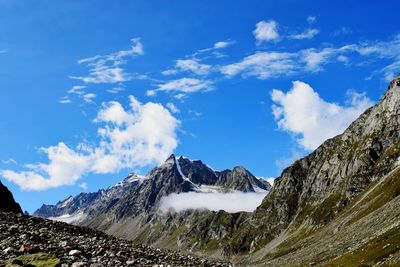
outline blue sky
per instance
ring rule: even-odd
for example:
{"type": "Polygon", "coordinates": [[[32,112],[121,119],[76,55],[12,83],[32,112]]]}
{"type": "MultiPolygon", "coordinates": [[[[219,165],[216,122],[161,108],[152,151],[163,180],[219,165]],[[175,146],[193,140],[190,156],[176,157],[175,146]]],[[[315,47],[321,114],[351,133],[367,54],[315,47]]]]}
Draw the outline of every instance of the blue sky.
{"type": "Polygon", "coordinates": [[[23,208],[31,212],[44,203],[52,203],[83,191],[94,191],[114,184],[131,172],[145,173],[172,153],[202,160],[217,170],[242,165],[259,177],[277,177],[282,169],[295,159],[307,154],[324,140],[339,133],[366,108],[380,99],[393,75],[400,71],[400,38],[397,17],[390,12],[399,9],[398,1],[364,1],[362,5],[357,1],[220,1],[40,1],[18,1],[0,0],[0,180],[11,189],[23,208]]]}

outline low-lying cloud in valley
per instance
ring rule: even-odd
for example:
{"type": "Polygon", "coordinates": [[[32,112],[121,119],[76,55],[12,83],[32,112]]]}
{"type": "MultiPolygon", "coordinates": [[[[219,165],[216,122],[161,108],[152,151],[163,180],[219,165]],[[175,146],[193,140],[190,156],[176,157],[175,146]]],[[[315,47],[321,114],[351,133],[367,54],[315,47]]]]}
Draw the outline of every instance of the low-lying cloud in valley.
{"type": "Polygon", "coordinates": [[[159,210],[164,213],[172,210],[178,212],[193,209],[201,209],[215,211],[223,210],[232,213],[241,211],[252,212],[260,205],[267,193],[246,193],[242,192],[224,193],[205,193],[189,192],[178,194],[174,193],[162,198],[160,203],[159,210]]]}

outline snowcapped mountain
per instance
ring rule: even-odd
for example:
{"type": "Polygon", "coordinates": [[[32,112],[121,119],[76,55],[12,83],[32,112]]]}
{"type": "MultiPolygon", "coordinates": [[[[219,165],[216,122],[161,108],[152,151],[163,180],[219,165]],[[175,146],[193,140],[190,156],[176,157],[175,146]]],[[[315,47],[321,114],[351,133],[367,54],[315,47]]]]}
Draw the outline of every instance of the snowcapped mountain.
{"type": "Polygon", "coordinates": [[[218,192],[223,193],[240,191],[243,192],[261,192],[266,193],[271,187],[267,181],[262,182],[243,167],[236,167],[231,170],[215,171],[200,160],[191,160],[182,156],[178,157],[171,155],[164,163],[150,171],[147,176],[143,177],[135,174],[131,174],[126,178],[117,184],[106,189],[91,193],[82,193],[76,196],[72,196],[54,205],[44,205],[36,211],[33,215],[76,224],[80,224],[89,218],[94,218],[106,214],[112,214],[115,218],[120,219],[130,217],[134,217],[140,214],[148,214],[152,212],[156,212],[157,206],[161,199],[163,197],[173,193],[196,192],[203,193],[213,193],[218,192]]]}

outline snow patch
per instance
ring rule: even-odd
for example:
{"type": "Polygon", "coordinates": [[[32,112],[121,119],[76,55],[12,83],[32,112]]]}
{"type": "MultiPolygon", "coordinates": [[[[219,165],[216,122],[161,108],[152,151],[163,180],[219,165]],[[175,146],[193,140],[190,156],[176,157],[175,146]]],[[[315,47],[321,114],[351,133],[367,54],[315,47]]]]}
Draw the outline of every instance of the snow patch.
{"type": "Polygon", "coordinates": [[[200,185],[197,189],[196,191],[200,193],[214,193],[223,192],[223,188],[219,186],[207,185],[200,185]]]}
{"type": "Polygon", "coordinates": [[[74,198],[71,196],[69,198],[62,202],[61,206],[59,207],[63,208],[70,204],[71,203],[72,203],[74,198]]]}

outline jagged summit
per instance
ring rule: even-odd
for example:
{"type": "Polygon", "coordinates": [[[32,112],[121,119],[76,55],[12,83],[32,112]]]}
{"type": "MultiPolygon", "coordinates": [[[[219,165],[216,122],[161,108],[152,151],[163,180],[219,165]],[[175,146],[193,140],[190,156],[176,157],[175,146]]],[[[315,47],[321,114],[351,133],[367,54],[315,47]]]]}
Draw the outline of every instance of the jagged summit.
{"type": "Polygon", "coordinates": [[[267,183],[262,183],[246,169],[242,167],[236,167],[232,170],[226,170],[222,172],[215,171],[199,160],[192,160],[186,157],[182,156],[177,157],[172,153],[163,163],[152,170],[144,177],[135,174],[131,174],[123,180],[115,185],[107,189],[92,193],[82,193],[78,195],[59,202],[55,205],[44,205],[33,214],[36,216],[70,221],[75,219],[74,223],[80,223],[90,217],[100,216],[107,213],[117,215],[118,220],[144,213],[156,212],[158,204],[163,197],[173,193],[194,192],[202,193],[219,192],[223,193],[236,191],[249,192],[267,192],[271,186],[267,183]]]}

